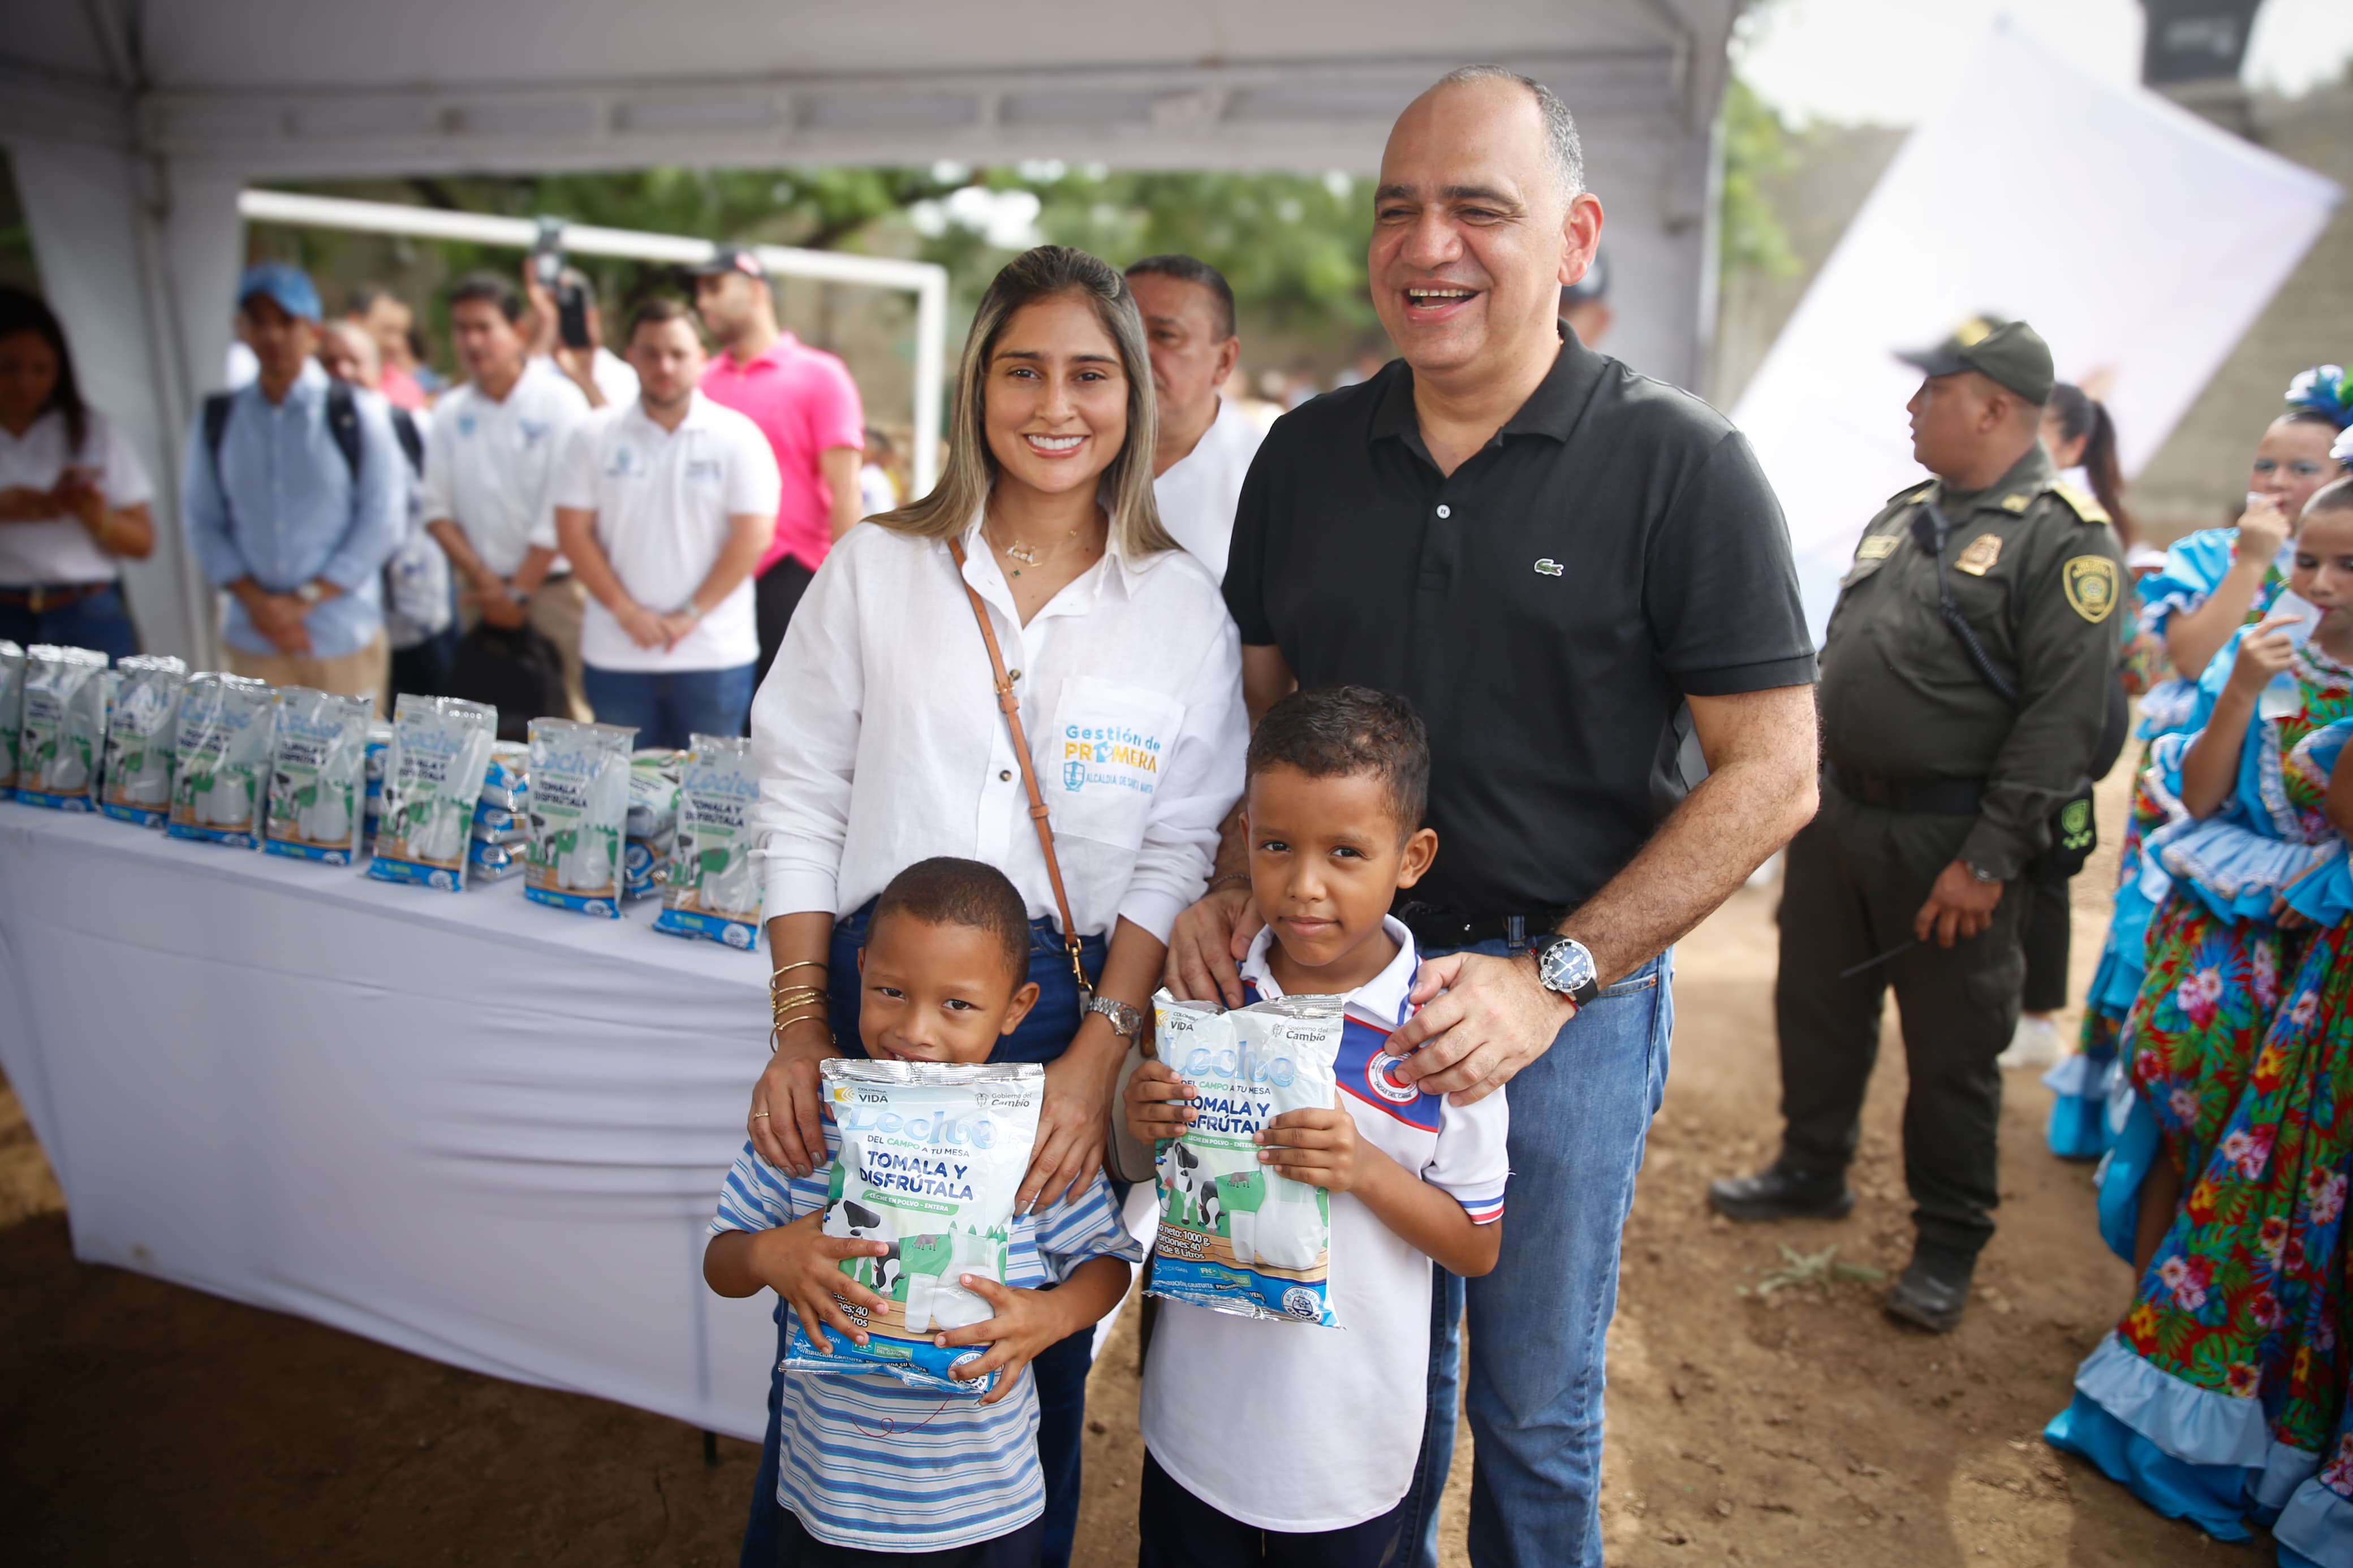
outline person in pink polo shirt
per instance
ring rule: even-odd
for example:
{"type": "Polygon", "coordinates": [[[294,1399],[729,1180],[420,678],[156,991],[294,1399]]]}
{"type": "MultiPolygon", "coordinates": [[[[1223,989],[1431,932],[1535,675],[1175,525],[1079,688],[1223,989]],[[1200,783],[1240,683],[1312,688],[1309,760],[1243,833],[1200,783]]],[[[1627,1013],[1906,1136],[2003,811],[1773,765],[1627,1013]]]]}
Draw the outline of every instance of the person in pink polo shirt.
{"type": "Polygon", "coordinates": [[[712,357],[700,384],[705,397],[750,416],[770,442],[783,482],[775,536],[756,570],[755,595],[759,647],[755,681],[764,680],[800,598],[834,542],[860,519],[864,419],[858,388],[841,359],[808,346],[778,326],[765,268],[752,249],[722,246],[703,266],[694,268],[697,312],[722,352],[712,357]]]}

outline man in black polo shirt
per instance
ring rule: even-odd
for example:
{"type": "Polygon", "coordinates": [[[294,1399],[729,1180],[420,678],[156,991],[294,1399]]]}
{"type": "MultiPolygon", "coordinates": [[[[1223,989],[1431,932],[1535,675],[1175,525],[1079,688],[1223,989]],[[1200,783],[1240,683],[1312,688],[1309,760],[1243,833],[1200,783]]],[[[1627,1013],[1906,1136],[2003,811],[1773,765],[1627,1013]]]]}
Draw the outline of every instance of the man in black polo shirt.
{"type": "MultiPolygon", "coordinates": [[[[1468,1290],[1472,1326],[1468,1407],[1477,1447],[1470,1545],[1480,1565],[1598,1563],[1603,1336],[1614,1304],[1619,1237],[1667,1067],[1669,948],[1812,816],[1815,801],[1814,665],[1781,514],[1742,437],[1708,407],[1560,334],[1558,293],[1591,263],[1601,226],[1567,112],[1547,90],[1494,68],[1452,74],[1409,107],[1393,131],[1383,163],[1368,267],[1377,309],[1403,357],[1364,384],[1314,400],[1276,425],[1243,488],[1225,589],[1244,641],[1245,684],[1253,715],[1293,684],[1360,683],[1408,694],[1427,719],[1434,755],[1429,814],[1441,850],[1404,914],[1428,959],[1413,994],[1423,1009],[1393,1037],[1406,1076],[1469,1101],[1511,1082],[1511,1212],[1499,1268],[1468,1290]],[[1710,772],[1694,788],[1677,760],[1693,733],[1710,772]]],[[[1233,955],[1259,926],[1241,873],[1248,849],[1230,827],[1214,882],[1172,935],[1167,980],[1179,994],[1240,1000],[1233,955]]],[[[1455,1426],[1451,1280],[1433,1323],[1432,1416],[1409,1513],[1426,1561],[1455,1426]]]]}

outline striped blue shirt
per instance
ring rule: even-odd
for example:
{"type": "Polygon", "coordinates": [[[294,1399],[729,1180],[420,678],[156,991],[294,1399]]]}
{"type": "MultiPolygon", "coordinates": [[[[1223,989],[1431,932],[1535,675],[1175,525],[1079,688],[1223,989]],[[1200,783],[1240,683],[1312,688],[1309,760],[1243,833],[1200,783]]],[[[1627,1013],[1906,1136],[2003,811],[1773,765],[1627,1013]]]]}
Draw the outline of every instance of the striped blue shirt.
{"type": "MultiPolygon", "coordinates": [[[[996,1538],[1020,1528],[1043,1511],[1044,1494],[1035,1440],[1039,1411],[1033,1378],[1025,1372],[1012,1392],[994,1405],[910,1388],[885,1372],[859,1376],[786,1371],[782,1394],[777,1500],[819,1541],[870,1550],[904,1552],[944,1550],[996,1538]]],[[[1071,1200],[1035,1215],[1015,1215],[1008,1246],[1006,1285],[1030,1289],[1062,1280],[1083,1263],[1103,1256],[1141,1261],[1141,1248],[1126,1232],[1104,1177],[1099,1174],[1071,1200]]],[[[830,1169],[796,1179],[763,1162],[747,1142],[725,1181],[711,1233],[772,1229],[825,1208],[830,1169]]],[[[830,1121],[824,1126],[827,1152],[839,1157],[839,1134],[830,1121]]]]}

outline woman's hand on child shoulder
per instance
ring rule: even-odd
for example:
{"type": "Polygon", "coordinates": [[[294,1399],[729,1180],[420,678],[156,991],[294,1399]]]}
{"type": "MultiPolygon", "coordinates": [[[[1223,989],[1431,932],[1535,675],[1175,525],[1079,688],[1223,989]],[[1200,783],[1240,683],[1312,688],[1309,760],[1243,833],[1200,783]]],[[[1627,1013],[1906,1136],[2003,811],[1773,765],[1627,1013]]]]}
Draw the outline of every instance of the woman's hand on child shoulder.
{"type": "Polygon", "coordinates": [[[755,1236],[752,1266],[757,1277],[792,1307],[806,1332],[822,1352],[832,1350],[824,1328],[829,1325],[860,1346],[867,1342],[867,1332],[849,1316],[838,1297],[866,1311],[881,1312],[889,1306],[885,1300],[850,1279],[839,1267],[844,1260],[883,1256],[890,1248],[880,1241],[828,1237],[822,1232],[823,1214],[815,1212],[787,1225],[755,1236]]]}
{"type": "Polygon", "coordinates": [[[1362,1177],[1356,1123],[1335,1092],[1335,1105],[1330,1109],[1293,1110],[1273,1118],[1255,1138],[1260,1146],[1259,1160],[1293,1179],[1335,1194],[1352,1191],[1362,1177]]]}
{"type": "Polygon", "coordinates": [[[962,1381],[976,1380],[995,1372],[1003,1373],[993,1389],[978,1401],[983,1405],[994,1404],[1009,1394],[1028,1363],[1074,1331],[1050,1292],[1008,1287],[981,1274],[961,1274],[959,1284],[987,1300],[995,1311],[990,1319],[934,1335],[936,1347],[986,1346],[986,1352],[976,1359],[952,1367],[949,1375],[962,1381]]]}
{"type": "Polygon", "coordinates": [[[1198,1114],[1190,1107],[1197,1091],[1163,1061],[1146,1060],[1131,1078],[1125,1094],[1124,1112],[1131,1135],[1145,1142],[1182,1137],[1198,1114]]]}

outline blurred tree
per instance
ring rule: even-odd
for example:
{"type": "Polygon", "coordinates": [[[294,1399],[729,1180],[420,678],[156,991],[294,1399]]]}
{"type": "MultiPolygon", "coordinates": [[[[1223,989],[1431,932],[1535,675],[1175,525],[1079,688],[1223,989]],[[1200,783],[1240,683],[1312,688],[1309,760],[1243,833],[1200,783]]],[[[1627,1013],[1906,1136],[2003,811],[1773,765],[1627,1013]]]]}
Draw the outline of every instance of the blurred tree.
{"type": "Polygon", "coordinates": [[[1723,107],[1723,163],[1719,221],[1721,270],[1726,281],[1743,271],[1778,279],[1794,274],[1801,265],[1764,184],[1770,179],[1789,172],[1796,165],[1787,131],[1777,112],[1736,75],[1730,79],[1723,107]]]}
{"type": "MultiPolygon", "coordinates": [[[[1041,161],[976,170],[944,162],[924,168],[831,168],[748,171],[661,168],[627,173],[516,177],[417,178],[396,184],[312,185],[318,191],[510,216],[555,215],[577,222],[631,229],[921,257],[949,268],[959,315],[967,313],[995,270],[1021,246],[1043,240],[1084,247],[1120,265],[1149,253],[1183,249],[1211,262],[1229,278],[1244,317],[1285,337],[1330,342],[1340,355],[1376,324],[1365,286],[1364,255],[1371,224],[1367,184],[1336,173],[1321,175],[1110,172],[1103,167],[1041,161]]],[[[576,259],[614,309],[645,293],[676,286],[671,268],[585,256],[576,259]]],[[[257,247],[332,273],[349,237],[316,232],[275,236],[257,247]]],[[[448,243],[439,246],[444,277],[482,267],[512,276],[519,263],[512,250],[448,243]]],[[[425,312],[438,324],[441,310],[432,302],[425,312]]]]}

